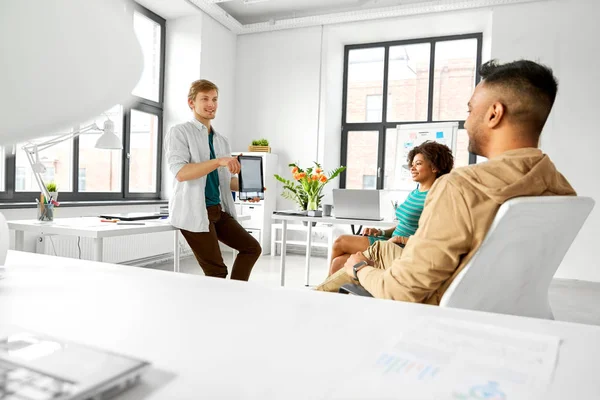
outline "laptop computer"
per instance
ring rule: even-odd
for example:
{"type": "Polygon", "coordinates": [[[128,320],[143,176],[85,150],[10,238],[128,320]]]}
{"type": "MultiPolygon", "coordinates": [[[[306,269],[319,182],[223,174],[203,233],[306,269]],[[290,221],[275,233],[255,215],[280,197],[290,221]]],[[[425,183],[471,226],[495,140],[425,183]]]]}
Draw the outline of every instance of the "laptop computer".
{"type": "Polygon", "coordinates": [[[106,399],[113,397],[139,382],[141,375],[150,366],[148,362],[53,338],[12,327],[0,326],[0,399],[43,400],[47,399],[66,400],[74,400],[95,398],[106,399]]]}
{"type": "Polygon", "coordinates": [[[333,189],[333,201],[335,218],[342,219],[359,219],[379,221],[383,219],[380,214],[380,194],[378,190],[344,189],[333,189]]]}
{"type": "Polygon", "coordinates": [[[158,219],[164,217],[165,215],[158,212],[134,212],[130,213],[124,213],[104,214],[100,215],[101,218],[110,219],[118,219],[124,221],[134,221],[143,220],[158,219]]]}

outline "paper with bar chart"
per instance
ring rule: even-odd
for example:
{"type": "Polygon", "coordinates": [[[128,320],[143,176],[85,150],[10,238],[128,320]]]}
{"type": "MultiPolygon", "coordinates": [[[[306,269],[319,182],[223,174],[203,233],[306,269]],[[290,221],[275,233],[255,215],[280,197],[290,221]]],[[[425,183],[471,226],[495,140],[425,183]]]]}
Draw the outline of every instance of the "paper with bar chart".
{"type": "Polygon", "coordinates": [[[326,399],[407,399],[468,400],[472,399],[507,400],[516,400],[536,398],[544,393],[551,381],[557,360],[560,338],[524,333],[514,330],[462,321],[428,318],[424,318],[401,335],[401,339],[393,341],[381,352],[365,359],[353,374],[351,385],[332,387],[326,399]]]}

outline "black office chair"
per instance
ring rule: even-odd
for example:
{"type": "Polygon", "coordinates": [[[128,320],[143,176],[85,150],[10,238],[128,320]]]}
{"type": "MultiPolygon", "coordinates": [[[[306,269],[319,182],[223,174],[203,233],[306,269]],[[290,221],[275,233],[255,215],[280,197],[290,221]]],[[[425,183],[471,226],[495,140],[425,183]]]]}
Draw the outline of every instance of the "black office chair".
{"type": "Polygon", "coordinates": [[[373,297],[365,288],[360,285],[354,284],[346,284],[342,286],[341,286],[338,292],[344,294],[349,294],[366,297],[373,297]]]}

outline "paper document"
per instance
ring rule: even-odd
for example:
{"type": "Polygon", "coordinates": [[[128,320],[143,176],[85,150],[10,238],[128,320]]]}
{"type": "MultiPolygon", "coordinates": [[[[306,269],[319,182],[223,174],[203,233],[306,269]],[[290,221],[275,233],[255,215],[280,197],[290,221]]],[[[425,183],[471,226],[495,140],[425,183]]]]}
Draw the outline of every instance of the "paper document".
{"type": "Polygon", "coordinates": [[[423,318],[383,351],[365,359],[353,375],[352,384],[342,386],[338,385],[327,394],[327,399],[434,399],[438,400],[455,399],[465,400],[486,399],[495,400],[534,399],[543,395],[552,379],[557,360],[560,339],[556,337],[525,333],[516,330],[500,328],[489,325],[445,319],[423,318]]]}

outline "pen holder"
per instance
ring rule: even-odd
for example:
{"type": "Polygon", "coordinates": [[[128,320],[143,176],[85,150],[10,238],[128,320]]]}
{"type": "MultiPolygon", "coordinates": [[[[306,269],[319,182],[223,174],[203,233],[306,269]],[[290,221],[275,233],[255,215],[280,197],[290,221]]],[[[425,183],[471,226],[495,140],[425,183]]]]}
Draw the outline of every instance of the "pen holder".
{"type": "Polygon", "coordinates": [[[46,222],[53,221],[54,217],[54,205],[52,204],[45,204],[39,203],[37,206],[37,217],[38,221],[46,222]]]}

